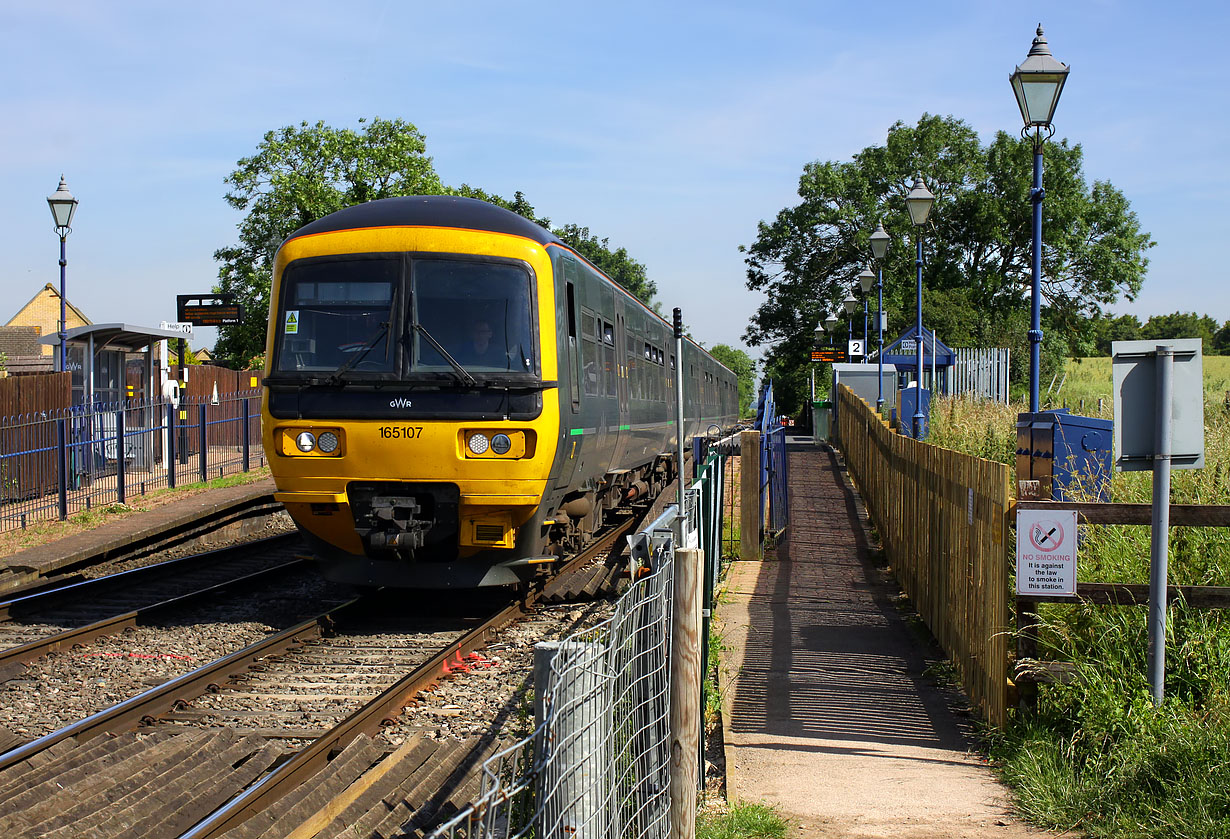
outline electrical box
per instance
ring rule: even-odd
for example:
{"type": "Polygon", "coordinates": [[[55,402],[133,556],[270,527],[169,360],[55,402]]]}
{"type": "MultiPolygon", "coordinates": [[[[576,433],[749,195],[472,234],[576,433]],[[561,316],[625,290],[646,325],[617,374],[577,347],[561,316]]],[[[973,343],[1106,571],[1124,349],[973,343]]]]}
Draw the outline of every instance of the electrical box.
{"type": "Polygon", "coordinates": [[[1018,481],[1037,481],[1037,498],[1041,500],[1070,501],[1077,500],[1108,501],[1113,451],[1113,423],[1109,420],[1072,415],[1063,410],[1018,414],[1016,460],[1018,481]]]}
{"type": "Polygon", "coordinates": [[[897,405],[898,427],[899,432],[905,436],[914,437],[913,418],[920,399],[922,416],[921,427],[917,439],[925,440],[929,434],[930,391],[924,388],[912,387],[906,387],[897,392],[897,405]]]}

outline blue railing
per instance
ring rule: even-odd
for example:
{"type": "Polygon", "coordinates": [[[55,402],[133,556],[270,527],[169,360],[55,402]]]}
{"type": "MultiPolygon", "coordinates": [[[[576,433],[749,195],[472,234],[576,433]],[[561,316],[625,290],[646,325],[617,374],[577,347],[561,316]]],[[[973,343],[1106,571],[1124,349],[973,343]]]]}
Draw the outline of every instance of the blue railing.
{"type": "Polygon", "coordinates": [[[179,484],[206,480],[265,464],[260,439],[259,390],[226,395],[214,401],[207,398],[184,399],[174,408],[164,399],[147,400],[129,399],[0,418],[0,531],[23,528],[38,520],[67,518],[73,514],[114,503],[125,504],[131,496],[179,484]]]}
{"type": "Polygon", "coordinates": [[[758,412],[757,428],[761,433],[760,509],[761,513],[760,533],[779,533],[787,526],[789,505],[788,492],[788,466],[786,448],[786,431],[776,410],[771,380],[766,385],[762,399],[761,408],[758,412]],[[768,521],[764,520],[767,509],[768,521]]]}

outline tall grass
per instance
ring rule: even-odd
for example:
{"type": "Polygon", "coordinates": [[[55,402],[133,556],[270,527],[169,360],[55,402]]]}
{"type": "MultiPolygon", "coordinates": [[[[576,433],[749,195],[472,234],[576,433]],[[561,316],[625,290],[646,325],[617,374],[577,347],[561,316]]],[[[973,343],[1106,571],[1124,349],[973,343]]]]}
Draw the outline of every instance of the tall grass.
{"type": "MultiPolygon", "coordinates": [[[[1154,708],[1146,679],[1147,640],[1146,607],[1040,604],[1040,648],[1044,657],[1075,663],[1077,678],[1069,685],[1040,685],[1037,713],[1015,720],[995,739],[994,752],[1005,777],[1017,790],[1019,810],[1042,827],[1078,830],[1095,837],[1230,837],[1230,613],[1174,604],[1168,614],[1164,705],[1154,708]]],[[[1225,406],[1225,393],[1230,387],[1230,363],[1205,358],[1205,469],[1172,472],[1171,502],[1230,505],[1230,413],[1225,406]]],[[[1014,463],[1016,407],[956,400],[937,400],[932,415],[932,442],[1010,464],[1014,463]]],[[[1150,532],[1147,526],[1080,526],[1078,580],[1096,582],[1148,582],[1150,532]]],[[[1226,529],[1174,527],[1170,533],[1170,583],[1230,586],[1230,533],[1226,529]]],[[[1070,408],[1081,398],[1095,411],[1098,397],[1110,406],[1110,359],[1071,361],[1065,387],[1070,408]]],[[[1110,489],[1114,501],[1150,502],[1151,473],[1114,473],[1110,489]]]]}

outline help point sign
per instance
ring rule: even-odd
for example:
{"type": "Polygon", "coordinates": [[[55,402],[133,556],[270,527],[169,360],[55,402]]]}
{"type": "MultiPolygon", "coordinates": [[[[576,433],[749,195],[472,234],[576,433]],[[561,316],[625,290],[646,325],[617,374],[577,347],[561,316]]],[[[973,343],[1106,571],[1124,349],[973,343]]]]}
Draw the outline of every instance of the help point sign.
{"type": "Polygon", "coordinates": [[[1017,510],[1017,564],[1016,575],[1018,595],[1059,595],[1076,596],[1077,536],[1077,513],[1073,510],[1017,510]]]}

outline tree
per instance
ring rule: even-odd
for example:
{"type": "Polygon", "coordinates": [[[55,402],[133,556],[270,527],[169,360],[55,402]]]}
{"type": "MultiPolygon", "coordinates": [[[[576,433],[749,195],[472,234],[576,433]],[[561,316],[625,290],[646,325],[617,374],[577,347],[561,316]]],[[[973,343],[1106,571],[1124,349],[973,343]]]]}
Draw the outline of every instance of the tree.
{"type": "Polygon", "coordinates": [[[1150,316],[1141,329],[1140,338],[1151,340],[1159,340],[1177,338],[1200,338],[1202,342],[1202,350],[1205,355],[1213,351],[1216,344],[1216,334],[1219,330],[1219,324],[1212,317],[1191,312],[1187,313],[1176,312],[1172,314],[1150,316]]]}
{"type": "Polygon", "coordinates": [[[599,238],[591,233],[589,228],[573,224],[566,224],[561,227],[553,227],[550,219],[537,216],[535,209],[520,191],[516,192],[512,201],[463,184],[456,193],[496,204],[517,213],[551,231],[567,245],[581,255],[609,277],[650,307],[654,307],[654,298],[657,292],[656,283],[648,278],[646,267],[630,256],[625,248],[611,249],[608,238],[599,238]]]}
{"type": "MultiPolygon", "coordinates": [[[[273,260],[279,246],[295,230],[330,213],[358,203],[396,196],[442,194],[472,197],[502,206],[550,229],[550,219],[539,218],[521,191],[510,201],[466,184],[451,189],[441,182],[426,152],[425,137],[409,122],[376,118],[359,120],[359,130],[304,122],[266,133],[253,156],[241,159],[225,181],[231,188],[225,197],[230,206],[247,213],[239,225],[239,243],[214,252],[220,267],[215,292],[233,294],[245,311],[244,324],[220,327],[214,356],[221,365],[243,368],[260,365],[264,350],[273,260]]],[[[554,233],[650,306],[657,286],[647,278],[645,266],[630,257],[624,248],[614,250],[583,226],[566,225],[554,233]]]]}
{"type": "Polygon", "coordinates": [[[220,328],[215,355],[228,366],[246,366],[249,360],[263,352],[273,259],[278,247],[295,230],[345,206],[388,197],[419,194],[439,194],[445,190],[425,152],[425,137],[411,124],[402,120],[374,119],[359,119],[360,130],[331,128],[322,122],[285,127],[266,133],[255,155],[241,159],[225,181],[231,188],[225,199],[234,208],[248,213],[239,225],[239,244],[216,251],[215,258],[221,264],[216,292],[232,293],[245,310],[244,324],[220,328]]]}
{"type": "MultiPolygon", "coordinates": [[[[834,312],[870,258],[868,237],[879,219],[894,238],[884,265],[885,305],[892,337],[912,325],[915,318],[915,236],[903,200],[919,171],[937,199],[924,234],[924,323],[951,346],[1011,346],[1014,357],[1025,363],[1032,252],[1031,217],[1032,150],[1029,141],[1000,132],[985,148],[970,127],[956,118],[924,115],[915,126],[893,124],[884,146],[869,146],[846,162],[807,163],[799,182],[800,204],[783,209],[772,222],[760,222],[755,243],[745,247],[748,287],[767,295],[744,334],[749,346],[773,345],[766,355],[766,371],[781,357],[790,365],[804,366],[813,328],[827,312],[834,312]]],[[[1153,240],[1143,232],[1125,197],[1106,181],[1086,185],[1082,170],[1083,150],[1064,141],[1048,145],[1045,180],[1043,285],[1044,369],[1055,368],[1073,344],[1089,340],[1089,318],[1122,296],[1132,299],[1140,290],[1153,240]]],[[[845,317],[839,317],[837,344],[847,339],[845,317]]],[[[783,404],[785,379],[774,378],[783,404]]]]}
{"type": "Polygon", "coordinates": [[[755,378],[757,363],[745,351],[722,344],[718,344],[708,350],[711,355],[730,370],[736,374],[738,386],[738,398],[739,416],[745,416],[750,410],[754,396],[755,378]]]}
{"type": "MultiPolygon", "coordinates": [[[[1110,355],[1113,342],[1117,341],[1138,340],[1141,336],[1142,325],[1135,315],[1126,314],[1111,318],[1097,317],[1092,318],[1092,324],[1094,336],[1094,351],[1099,355],[1110,355]]],[[[1080,353],[1081,357],[1089,353],[1080,353]]]]}

